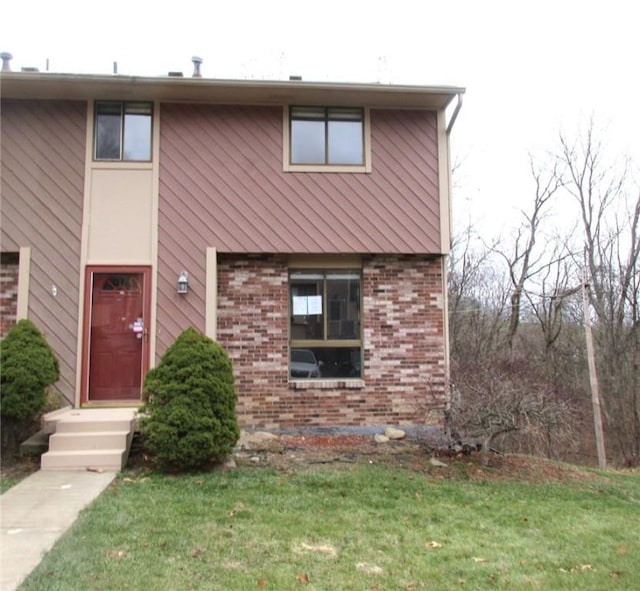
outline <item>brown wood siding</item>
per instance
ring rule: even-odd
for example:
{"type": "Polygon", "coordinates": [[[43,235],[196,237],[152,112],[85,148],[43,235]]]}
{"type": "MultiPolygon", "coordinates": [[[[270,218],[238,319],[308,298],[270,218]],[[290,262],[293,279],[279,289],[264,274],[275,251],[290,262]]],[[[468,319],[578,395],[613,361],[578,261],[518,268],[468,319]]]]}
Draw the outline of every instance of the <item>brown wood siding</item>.
{"type": "Polygon", "coordinates": [[[166,104],[161,107],[158,299],[158,355],[162,354],[181,330],[190,325],[205,330],[205,248],[213,246],[221,253],[438,253],[440,241],[436,117],[434,112],[371,110],[372,174],[304,173],[283,172],[282,107],[211,106],[166,104]],[[175,293],[176,278],[182,269],[189,272],[189,295],[183,298],[175,293]]]}
{"type": "Polygon", "coordinates": [[[2,101],[1,128],[2,251],[16,251],[22,246],[31,246],[30,288],[28,316],[41,330],[53,348],[60,362],[61,378],[56,386],[70,402],[74,401],[75,390],[81,231],[83,202],[86,129],[86,103],[62,101],[2,101]],[[55,284],[58,294],[53,297],[52,288],[55,284]]]}
{"type": "Polygon", "coordinates": [[[220,252],[318,253],[412,253],[429,254],[439,252],[439,228],[436,118],[434,113],[423,111],[371,111],[372,174],[304,173],[282,172],[282,108],[163,105],[161,114],[160,213],[173,221],[177,231],[196,235],[202,244],[216,246],[220,252]]]}

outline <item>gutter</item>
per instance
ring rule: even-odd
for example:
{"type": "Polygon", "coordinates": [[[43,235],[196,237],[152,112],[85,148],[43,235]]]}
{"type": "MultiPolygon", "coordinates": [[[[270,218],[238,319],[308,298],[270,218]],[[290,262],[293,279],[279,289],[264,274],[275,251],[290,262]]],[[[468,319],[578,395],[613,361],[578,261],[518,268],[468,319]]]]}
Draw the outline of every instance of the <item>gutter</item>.
{"type": "Polygon", "coordinates": [[[450,120],[447,126],[446,131],[447,136],[449,136],[462,106],[463,98],[462,99],[463,93],[460,92],[456,94],[458,100],[454,111],[450,120]]]}

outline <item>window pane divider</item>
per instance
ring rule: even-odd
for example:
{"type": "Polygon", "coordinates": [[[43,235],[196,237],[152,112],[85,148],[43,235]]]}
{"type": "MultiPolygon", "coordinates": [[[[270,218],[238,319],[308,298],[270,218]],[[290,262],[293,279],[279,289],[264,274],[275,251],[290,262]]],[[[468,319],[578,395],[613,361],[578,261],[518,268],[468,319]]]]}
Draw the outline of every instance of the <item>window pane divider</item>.
{"type": "Polygon", "coordinates": [[[346,339],[342,340],[291,340],[289,345],[293,348],[347,348],[360,347],[363,342],[359,339],[346,339]]]}

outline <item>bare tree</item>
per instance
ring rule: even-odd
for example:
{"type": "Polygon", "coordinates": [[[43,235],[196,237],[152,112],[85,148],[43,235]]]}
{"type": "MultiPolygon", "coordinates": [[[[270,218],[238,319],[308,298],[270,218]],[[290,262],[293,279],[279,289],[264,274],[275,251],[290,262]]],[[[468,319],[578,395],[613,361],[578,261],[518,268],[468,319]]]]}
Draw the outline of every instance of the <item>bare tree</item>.
{"type": "Polygon", "coordinates": [[[584,243],[584,260],[576,259],[576,264],[585,266],[589,285],[590,302],[595,316],[594,326],[598,372],[601,377],[602,399],[609,442],[615,443],[616,460],[628,463],[637,463],[640,456],[640,413],[638,389],[640,382],[638,375],[638,284],[640,252],[640,191],[635,198],[629,189],[630,179],[627,166],[617,167],[606,162],[603,146],[597,138],[593,123],[574,143],[561,134],[559,161],[566,167],[567,177],[565,188],[575,199],[580,213],[584,243]]]}
{"type": "Polygon", "coordinates": [[[535,193],[530,212],[522,211],[524,222],[517,230],[513,245],[509,250],[496,247],[496,252],[504,259],[507,265],[511,286],[509,323],[506,334],[506,341],[509,351],[513,352],[514,340],[520,324],[522,301],[526,283],[552,263],[545,256],[545,249],[535,249],[536,243],[539,237],[539,230],[547,208],[555,194],[562,185],[562,179],[558,171],[558,165],[554,166],[552,170],[547,173],[540,171],[530,156],[530,167],[535,185],[535,193]]]}
{"type": "Polygon", "coordinates": [[[491,258],[493,246],[487,246],[476,236],[472,226],[468,225],[454,240],[449,261],[448,281],[450,346],[453,357],[467,357],[477,358],[500,348],[503,338],[507,293],[504,288],[504,280],[491,258]]]}
{"type": "Polygon", "coordinates": [[[521,441],[520,450],[541,455],[552,455],[560,449],[567,449],[573,438],[574,410],[569,401],[553,388],[535,363],[522,357],[518,359],[489,358],[473,367],[463,363],[452,401],[451,410],[451,427],[453,432],[462,433],[469,437],[481,440],[484,463],[488,463],[488,455],[498,438],[506,436],[516,437],[521,441]]]}
{"type": "Polygon", "coordinates": [[[599,377],[601,383],[607,443],[615,462],[640,463],[640,195],[637,186],[630,192],[631,179],[626,169],[609,165],[592,125],[573,142],[561,134],[559,148],[546,167],[530,163],[534,186],[530,205],[522,210],[523,220],[510,241],[501,240],[489,245],[477,236],[470,223],[454,242],[450,259],[449,288],[452,381],[455,385],[450,419],[454,430],[485,439],[485,448],[495,444],[547,455],[557,455],[559,450],[593,455],[593,428],[588,426],[589,401],[581,295],[583,270],[587,270],[593,307],[591,312],[599,377]],[[577,205],[577,222],[555,234],[549,231],[554,209],[564,194],[574,197],[567,202],[577,205]]]}

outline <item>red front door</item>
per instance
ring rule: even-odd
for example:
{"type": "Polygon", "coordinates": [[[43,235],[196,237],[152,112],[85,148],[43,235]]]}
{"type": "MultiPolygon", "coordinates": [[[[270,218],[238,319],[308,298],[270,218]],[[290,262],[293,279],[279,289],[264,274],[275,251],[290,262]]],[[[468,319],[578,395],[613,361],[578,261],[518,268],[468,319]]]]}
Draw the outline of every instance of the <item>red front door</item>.
{"type": "Polygon", "coordinates": [[[146,324],[149,316],[149,272],[147,268],[105,268],[95,267],[87,270],[87,290],[88,316],[85,326],[85,395],[82,401],[89,402],[114,401],[140,401],[142,385],[148,365],[148,328],[146,324]]]}

